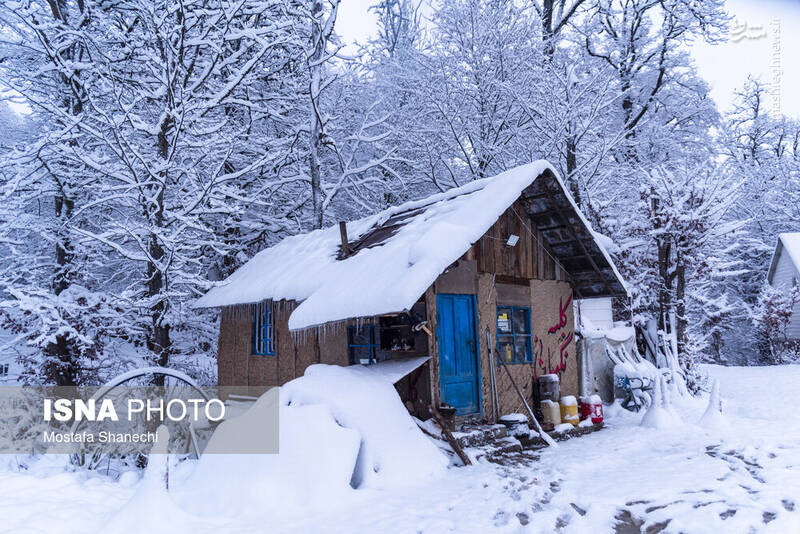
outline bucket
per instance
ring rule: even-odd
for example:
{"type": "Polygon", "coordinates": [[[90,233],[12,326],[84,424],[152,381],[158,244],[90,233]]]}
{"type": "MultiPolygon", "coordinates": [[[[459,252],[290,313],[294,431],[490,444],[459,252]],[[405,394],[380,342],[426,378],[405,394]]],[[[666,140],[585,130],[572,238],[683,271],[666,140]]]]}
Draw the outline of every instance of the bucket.
{"type": "Polygon", "coordinates": [[[554,374],[546,374],[538,377],[538,381],[540,397],[541,401],[548,400],[558,403],[560,396],[560,381],[558,375],[554,374]]]}
{"type": "Polygon", "coordinates": [[[455,415],[456,409],[449,405],[445,404],[441,404],[438,410],[442,418],[444,425],[445,429],[452,433],[455,432],[455,415]]]}
{"type": "Polygon", "coordinates": [[[561,418],[564,423],[569,423],[575,426],[579,425],[580,419],[578,413],[578,403],[574,396],[565,396],[561,398],[560,408],[561,414],[561,418]]]}

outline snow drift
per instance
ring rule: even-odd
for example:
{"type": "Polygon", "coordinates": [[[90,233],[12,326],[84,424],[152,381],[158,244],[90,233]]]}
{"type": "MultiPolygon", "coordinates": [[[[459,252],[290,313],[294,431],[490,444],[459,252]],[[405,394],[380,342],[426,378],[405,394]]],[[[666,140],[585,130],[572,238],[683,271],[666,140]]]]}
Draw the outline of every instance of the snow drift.
{"type": "Polygon", "coordinates": [[[166,451],[169,438],[169,433],[166,427],[162,425],[157,429],[157,440],[149,456],[149,463],[139,486],[130,500],[101,530],[104,534],[150,534],[164,531],[165,524],[169,521],[171,534],[189,534],[195,531],[191,526],[193,519],[175,503],[167,489],[169,457],[166,451]]]}
{"type": "Polygon", "coordinates": [[[246,412],[221,424],[214,434],[206,450],[228,450],[234,441],[246,436],[258,440],[272,439],[263,421],[274,415],[275,403],[279,403],[280,433],[278,454],[204,454],[181,491],[181,501],[196,514],[210,515],[221,514],[262,515],[266,513],[299,514],[310,508],[336,507],[353,494],[355,488],[389,488],[428,481],[444,473],[449,461],[430,440],[423,435],[403,405],[392,384],[397,370],[393,367],[384,372],[358,365],[347,367],[318,364],[308,368],[305,374],[281,387],[280,396],[266,393],[246,412]]]}
{"type": "Polygon", "coordinates": [[[352,487],[391,487],[424,482],[442,474],[449,462],[437,447],[423,435],[401,401],[391,381],[381,374],[373,372],[370,367],[360,366],[341,367],[333,365],[317,364],[307,368],[305,375],[282,386],[281,401],[291,407],[320,404],[329,408],[336,421],[344,427],[358,431],[361,438],[360,448],[352,479],[352,487]]]}

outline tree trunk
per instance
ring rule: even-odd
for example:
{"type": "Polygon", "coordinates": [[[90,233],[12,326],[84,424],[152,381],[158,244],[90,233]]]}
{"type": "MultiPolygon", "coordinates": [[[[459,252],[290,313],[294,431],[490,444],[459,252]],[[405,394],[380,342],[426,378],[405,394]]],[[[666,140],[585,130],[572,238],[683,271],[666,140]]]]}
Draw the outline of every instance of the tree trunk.
{"type": "MultiPolygon", "coordinates": [[[[55,238],[55,259],[56,267],[53,273],[52,287],[54,293],[57,297],[70,286],[74,276],[74,251],[70,241],[68,227],[74,211],[74,200],[70,198],[64,184],[58,184],[59,191],[54,198],[54,208],[57,227],[55,238]]],[[[45,378],[53,381],[60,386],[73,386],[78,384],[79,376],[79,356],[65,334],[58,334],[54,342],[47,345],[44,351],[46,355],[50,357],[43,370],[45,378]]],[[[62,103],[67,112],[74,116],[82,112],[82,101],[74,95],[82,94],[77,82],[62,74],[61,79],[64,85],[64,96],[62,103]]],[[[68,23],[66,3],[62,0],[47,0],[54,19],[65,25],[68,23]]],[[[73,45],[60,52],[66,61],[73,61],[76,53],[73,45]]],[[[82,3],[78,6],[83,13],[82,3]]]]}
{"type": "MultiPolygon", "coordinates": [[[[52,287],[54,294],[58,296],[69,287],[73,277],[73,264],[74,254],[66,228],[74,208],[74,202],[63,194],[58,194],[54,200],[55,215],[59,228],[56,235],[55,254],[56,267],[53,274],[52,287]]],[[[79,378],[79,370],[78,355],[74,353],[74,349],[67,336],[59,333],[53,343],[48,344],[45,350],[50,359],[44,370],[45,377],[60,386],[72,386],[77,385],[79,378]]]]}
{"type": "Polygon", "coordinates": [[[323,227],[324,217],[323,201],[324,202],[321,180],[320,155],[324,133],[320,106],[323,69],[328,37],[325,32],[326,23],[323,18],[323,5],[321,0],[314,0],[311,9],[312,18],[311,23],[312,27],[311,36],[312,53],[308,58],[310,82],[310,104],[311,118],[309,148],[309,154],[313,220],[314,228],[319,229],[323,227]]]}
{"type": "MultiPolygon", "coordinates": [[[[156,232],[152,232],[149,238],[148,250],[150,258],[147,265],[146,295],[151,304],[149,312],[150,316],[150,330],[147,336],[146,344],[148,349],[154,356],[154,363],[162,368],[168,366],[171,348],[170,327],[166,320],[169,304],[165,293],[168,287],[166,276],[161,264],[165,252],[156,232]]],[[[151,228],[160,229],[164,227],[164,200],[165,192],[168,182],[168,173],[166,169],[161,171],[161,183],[155,186],[158,190],[152,210],[149,216],[151,228]]],[[[169,154],[169,134],[174,124],[173,120],[169,114],[162,122],[157,141],[159,155],[166,164],[169,154]]],[[[154,384],[164,386],[164,377],[160,375],[154,378],[154,384]]]]}
{"type": "Polygon", "coordinates": [[[566,140],[566,161],[567,181],[573,197],[578,206],[581,207],[581,196],[576,174],[577,166],[577,144],[574,135],[569,135],[566,140]]]}
{"type": "Polygon", "coordinates": [[[544,0],[542,8],[542,37],[544,48],[545,57],[552,58],[555,48],[553,29],[553,14],[554,0],[544,0]]]}
{"type": "Polygon", "coordinates": [[[685,294],[686,282],[685,277],[686,267],[679,257],[675,269],[676,291],[676,301],[675,305],[676,311],[676,334],[678,345],[679,354],[686,354],[687,342],[688,342],[687,331],[687,322],[686,313],[685,294]]]}

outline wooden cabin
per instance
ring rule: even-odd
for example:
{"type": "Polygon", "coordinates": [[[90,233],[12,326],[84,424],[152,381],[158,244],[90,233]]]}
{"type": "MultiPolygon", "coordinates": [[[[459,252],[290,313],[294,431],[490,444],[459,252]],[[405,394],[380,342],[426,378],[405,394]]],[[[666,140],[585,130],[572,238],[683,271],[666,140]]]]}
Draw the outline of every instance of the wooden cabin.
{"type": "Polygon", "coordinates": [[[487,416],[493,412],[489,365],[495,365],[499,414],[521,412],[524,408],[498,358],[504,361],[530,403],[538,375],[549,373],[560,374],[563,394],[579,393],[572,299],[626,296],[625,285],[611,259],[551,167],[545,162],[537,162],[421,200],[411,202],[360,220],[288,238],[258,254],[198,302],[198,306],[221,308],[218,353],[218,378],[220,385],[280,385],[302,375],[308,366],[319,363],[342,365],[380,365],[393,362],[423,363],[395,385],[411,413],[426,417],[430,403],[452,405],[458,415],[487,416]]]}

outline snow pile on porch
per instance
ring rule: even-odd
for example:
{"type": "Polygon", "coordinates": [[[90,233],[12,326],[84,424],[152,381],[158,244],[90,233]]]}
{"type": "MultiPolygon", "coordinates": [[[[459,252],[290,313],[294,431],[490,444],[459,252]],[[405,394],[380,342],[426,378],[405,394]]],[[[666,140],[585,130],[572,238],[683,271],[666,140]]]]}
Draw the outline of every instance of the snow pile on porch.
{"type": "Polygon", "coordinates": [[[426,482],[440,476],[450,462],[433,442],[424,436],[404,406],[393,385],[390,376],[372,371],[369,366],[357,366],[342,367],[333,365],[317,364],[309,367],[303,376],[288,383],[281,388],[281,402],[291,407],[322,404],[327,407],[340,425],[358,432],[362,440],[351,482],[353,487],[360,488],[366,487],[387,488],[426,482]]]}
{"type": "Polygon", "coordinates": [[[418,428],[402,403],[392,383],[395,373],[381,373],[360,365],[347,367],[319,364],[308,368],[305,375],[281,387],[280,398],[267,392],[246,412],[222,423],[207,446],[213,450],[226,450],[226,446],[246,436],[258,440],[268,440],[271,427],[262,423],[274,414],[274,402],[279,402],[279,454],[203,454],[180,498],[193,512],[203,515],[228,514],[301,513],[311,507],[315,509],[341,505],[358,488],[391,488],[430,481],[443,473],[450,461],[418,428]]]}
{"type": "MultiPolygon", "coordinates": [[[[586,228],[592,228],[575,205],[554,169],[544,159],[505,172],[491,178],[481,179],[430,197],[396,206],[372,216],[347,223],[349,241],[353,243],[397,214],[397,223],[392,223],[385,239],[374,246],[363,248],[345,259],[337,260],[341,242],[338,225],[286,238],[274,246],[260,252],[217,287],[213,288],[195,304],[199,307],[215,307],[258,302],[265,299],[302,301],[289,317],[288,328],[295,330],[355,317],[366,317],[409,309],[439,275],[485,233],[515,200],[546,170],[551,170],[586,228]]],[[[614,269],[613,262],[599,239],[596,243],[614,269]]]]}
{"type": "MultiPolygon", "coordinates": [[[[360,438],[357,432],[339,425],[326,406],[318,404],[302,406],[279,406],[279,454],[204,454],[197,463],[196,468],[180,493],[180,499],[194,514],[210,516],[229,514],[249,516],[267,513],[300,514],[310,506],[318,508],[340,504],[352,490],[350,482],[358,454],[360,438]]],[[[226,444],[247,437],[258,440],[271,440],[264,432],[273,432],[272,425],[263,423],[266,419],[274,417],[277,396],[266,393],[248,410],[239,416],[221,423],[207,447],[226,451],[226,444]]]]}

